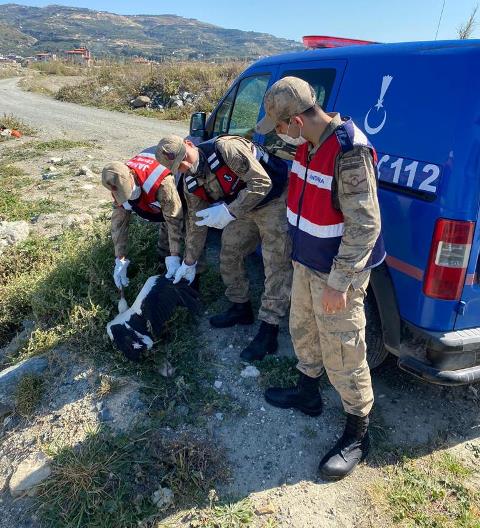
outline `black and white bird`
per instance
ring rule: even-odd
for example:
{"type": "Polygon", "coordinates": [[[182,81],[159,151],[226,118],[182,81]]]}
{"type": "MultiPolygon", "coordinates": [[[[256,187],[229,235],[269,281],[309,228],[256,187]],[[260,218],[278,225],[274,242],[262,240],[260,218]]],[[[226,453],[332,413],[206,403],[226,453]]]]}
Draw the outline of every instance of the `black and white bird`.
{"type": "Polygon", "coordinates": [[[159,337],[163,327],[178,306],[185,307],[193,313],[197,312],[200,306],[198,293],[184,281],[174,284],[163,276],[156,275],[149,278],[145,283],[131,307],[119,314],[107,324],[107,332],[115,347],[119,349],[129,360],[139,361],[143,353],[152,348],[155,338],[159,337]]]}

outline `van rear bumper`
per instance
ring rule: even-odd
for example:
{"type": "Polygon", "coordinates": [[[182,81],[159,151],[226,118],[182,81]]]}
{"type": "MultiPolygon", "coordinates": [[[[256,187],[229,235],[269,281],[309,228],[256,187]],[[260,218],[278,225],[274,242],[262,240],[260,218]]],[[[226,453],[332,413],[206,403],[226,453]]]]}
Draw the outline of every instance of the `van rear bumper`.
{"type": "Polygon", "coordinates": [[[480,381],[480,328],[476,328],[449,332],[434,332],[423,329],[406,322],[407,326],[414,335],[423,339],[425,343],[425,361],[412,356],[401,356],[398,361],[398,366],[403,370],[432,383],[447,385],[459,385],[468,384],[480,381]]]}

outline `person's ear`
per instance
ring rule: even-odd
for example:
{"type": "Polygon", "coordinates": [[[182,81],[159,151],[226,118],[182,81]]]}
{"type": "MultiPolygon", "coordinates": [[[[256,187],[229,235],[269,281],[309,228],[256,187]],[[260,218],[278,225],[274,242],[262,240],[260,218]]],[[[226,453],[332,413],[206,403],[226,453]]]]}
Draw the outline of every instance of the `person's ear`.
{"type": "Polygon", "coordinates": [[[195,146],[192,141],[188,140],[189,139],[184,139],[185,146],[186,145],[190,147],[195,147],[195,146]]]}
{"type": "Polygon", "coordinates": [[[293,116],[290,121],[297,125],[297,127],[302,128],[303,128],[305,123],[304,118],[300,115],[296,116],[293,116]]]}

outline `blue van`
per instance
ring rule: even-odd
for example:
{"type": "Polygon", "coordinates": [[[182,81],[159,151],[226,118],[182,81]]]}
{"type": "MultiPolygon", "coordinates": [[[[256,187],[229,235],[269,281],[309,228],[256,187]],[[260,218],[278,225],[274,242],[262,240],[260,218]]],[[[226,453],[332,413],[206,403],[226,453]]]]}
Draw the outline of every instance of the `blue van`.
{"type": "Polygon", "coordinates": [[[207,120],[204,112],[192,115],[190,135],[198,140],[206,140],[221,134],[243,135],[284,157],[291,157],[292,153],[274,132],[264,137],[255,133],[254,126],[264,113],[262,102],[265,91],[280,77],[291,75],[305,79],[315,88],[319,102],[326,111],[337,111],[352,118],[367,135],[378,152],[379,195],[384,235],[388,256],[384,264],[374,271],[366,301],[368,358],[371,368],[377,367],[390,352],[397,356],[399,368],[430,382],[447,385],[460,385],[480,381],[480,225],[478,221],[480,188],[480,40],[342,46],[331,49],[314,49],[270,57],[255,62],[237,78],[207,120]]]}

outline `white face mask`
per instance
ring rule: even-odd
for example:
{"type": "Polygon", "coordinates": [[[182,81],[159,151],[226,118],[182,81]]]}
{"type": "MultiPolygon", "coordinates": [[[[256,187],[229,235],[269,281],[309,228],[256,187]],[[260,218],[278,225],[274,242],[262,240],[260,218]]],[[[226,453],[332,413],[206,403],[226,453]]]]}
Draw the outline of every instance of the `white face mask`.
{"type": "Polygon", "coordinates": [[[134,185],[130,198],[128,199],[131,200],[135,200],[139,198],[141,194],[141,188],[135,184],[134,185]]]}
{"type": "Polygon", "coordinates": [[[278,133],[277,134],[284,142],[293,146],[299,146],[307,142],[307,140],[301,135],[302,129],[299,127],[300,132],[298,137],[294,138],[288,135],[288,133],[291,123],[291,119],[290,119],[286,134],[278,133]]]}

